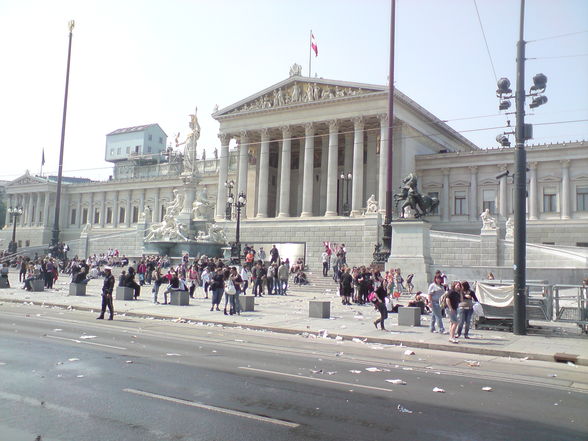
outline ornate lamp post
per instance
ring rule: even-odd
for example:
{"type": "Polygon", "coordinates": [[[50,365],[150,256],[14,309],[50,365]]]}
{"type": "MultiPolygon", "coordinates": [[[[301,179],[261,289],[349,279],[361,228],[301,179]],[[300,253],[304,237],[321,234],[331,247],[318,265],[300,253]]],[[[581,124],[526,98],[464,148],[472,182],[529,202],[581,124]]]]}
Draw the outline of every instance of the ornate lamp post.
{"type": "Polygon", "coordinates": [[[226,181],[224,184],[227,189],[227,199],[225,215],[225,219],[227,220],[231,220],[232,214],[232,209],[233,197],[232,188],[233,190],[235,184],[233,180],[229,180],[231,181],[226,181]]]}
{"type": "Polygon", "coordinates": [[[16,253],[17,249],[16,236],[16,228],[17,220],[23,213],[22,207],[18,206],[16,207],[9,207],[8,210],[9,215],[12,217],[13,223],[13,228],[12,239],[10,243],[9,242],[8,252],[12,254],[16,253]]]}
{"type": "Polygon", "coordinates": [[[231,247],[231,259],[233,264],[240,264],[241,251],[240,234],[240,229],[241,211],[246,205],[246,197],[245,193],[241,192],[238,197],[237,201],[234,201],[232,194],[228,199],[227,202],[229,209],[232,204],[234,204],[236,211],[236,232],[235,241],[231,247]]]}
{"type": "Polygon", "coordinates": [[[343,173],[340,175],[340,179],[343,185],[344,191],[344,200],[342,214],[345,216],[350,216],[350,212],[351,212],[349,204],[349,191],[351,183],[353,177],[351,172],[346,173],[348,174],[343,173]]]}

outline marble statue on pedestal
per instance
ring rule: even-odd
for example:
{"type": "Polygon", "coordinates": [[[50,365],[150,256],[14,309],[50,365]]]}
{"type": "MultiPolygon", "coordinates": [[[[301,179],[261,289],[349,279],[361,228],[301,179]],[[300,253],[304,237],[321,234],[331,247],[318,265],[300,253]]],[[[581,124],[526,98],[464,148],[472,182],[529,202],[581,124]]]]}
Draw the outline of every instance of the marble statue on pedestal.
{"type": "Polygon", "coordinates": [[[367,202],[367,206],[366,213],[377,213],[378,211],[378,202],[375,198],[375,195],[372,194],[368,199],[367,202]]]}
{"type": "Polygon", "coordinates": [[[481,218],[483,223],[482,226],[482,231],[496,230],[497,228],[495,219],[491,216],[489,209],[486,209],[485,211],[481,213],[480,218],[481,218]]]}
{"type": "Polygon", "coordinates": [[[225,233],[223,229],[219,226],[213,223],[207,223],[207,232],[202,231],[198,231],[198,235],[196,237],[196,242],[208,242],[223,243],[227,243],[227,238],[225,233]]]}
{"type": "Polygon", "coordinates": [[[179,240],[188,241],[188,239],[184,233],[186,229],[186,225],[179,223],[177,219],[183,208],[184,200],[184,195],[176,189],[173,190],[174,198],[167,206],[163,221],[158,223],[153,224],[149,227],[147,235],[145,238],[145,242],[154,241],[170,241],[179,240]]]}
{"type": "Polygon", "coordinates": [[[179,142],[179,138],[180,134],[178,133],[176,137],[176,148],[184,144],[184,159],[183,157],[184,174],[191,174],[195,172],[195,167],[197,148],[197,143],[199,139],[201,130],[196,113],[197,113],[197,108],[196,106],[194,114],[190,114],[190,121],[189,126],[191,131],[183,142],[179,142]]]}
{"type": "Polygon", "coordinates": [[[505,239],[513,239],[514,235],[514,219],[511,217],[509,217],[506,222],[506,226],[505,224],[506,230],[505,239]]]}
{"type": "Polygon", "coordinates": [[[211,220],[213,213],[214,208],[212,204],[208,201],[208,195],[206,186],[204,186],[203,190],[199,191],[195,200],[192,205],[192,220],[211,220]]]}

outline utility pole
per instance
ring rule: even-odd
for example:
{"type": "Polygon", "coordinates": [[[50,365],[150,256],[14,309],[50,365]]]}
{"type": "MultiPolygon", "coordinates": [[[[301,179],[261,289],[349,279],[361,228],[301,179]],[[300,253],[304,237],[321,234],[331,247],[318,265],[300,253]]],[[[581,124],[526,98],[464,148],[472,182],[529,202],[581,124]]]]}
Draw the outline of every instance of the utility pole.
{"type": "Polygon", "coordinates": [[[517,335],[525,335],[527,331],[526,304],[526,198],[527,194],[526,187],[526,175],[525,126],[524,120],[525,114],[525,86],[524,82],[525,70],[524,12],[525,8],[525,0],[521,0],[520,7],[520,17],[519,40],[517,44],[515,107],[516,105],[515,148],[515,164],[514,231],[514,260],[513,264],[514,274],[514,300],[513,333],[517,335]]]}

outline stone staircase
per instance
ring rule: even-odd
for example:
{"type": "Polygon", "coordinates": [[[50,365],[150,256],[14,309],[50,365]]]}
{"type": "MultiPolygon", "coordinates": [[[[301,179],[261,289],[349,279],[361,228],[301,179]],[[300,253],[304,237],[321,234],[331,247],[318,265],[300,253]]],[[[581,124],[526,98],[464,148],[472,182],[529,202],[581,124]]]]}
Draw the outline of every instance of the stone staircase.
{"type": "Polygon", "coordinates": [[[329,270],[329,276],[325,277],[322,276],[322,269],[319,271],[305,271],[309,282],[308,285],[301,286],[293,284],[293,276],[290,277],[288,290],[292,293],[304,293],[306,294],[311,293],[322,294],[329,289],[332,293],[336,293],[338,288],[338,283],[335,283],[332,278],[333,272],[329,270]]]}

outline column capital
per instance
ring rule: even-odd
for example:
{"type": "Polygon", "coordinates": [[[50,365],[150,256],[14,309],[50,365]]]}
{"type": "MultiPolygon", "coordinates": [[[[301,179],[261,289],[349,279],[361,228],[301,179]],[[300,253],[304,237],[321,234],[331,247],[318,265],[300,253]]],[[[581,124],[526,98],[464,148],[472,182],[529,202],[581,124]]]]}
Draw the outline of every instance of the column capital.
{"type": "Polygon", "coordinates": [[[363,130],[364,128],[365,123],[365,119],[362,117],[355,117],[351,120],[353,121],[355,130],[363,130]]]}
{"type": "Polygon", "coordinates": [[[221,142],[221,145],[227,145],[230,143],[231,135],[227,133],[223,132],[219,132],[218,135],[217,135],[221,142]]]}
{"type": "Polygon", "coordinates": [[[508,167],[508,165],[506,164],[500,164],[496,165],[496,166],[500,172],[506,171],[508,167]]]}
{"type": "Polygon", "coordinates": [[[281,127],[282,133],[283,138],[290,138],[291,136],[291,127],[287,125],[281,127]]]}
{"type": "Polygon", "coordinates": [[[381,124],[383,123],[387,123],[388,121],[388,114],[386,113],[381,113],[383,114],[378,114],[377,116],[381,124]]]}
{"type": "Polygon", "coordinates": [[[532,170],[536,170],[538,165],[538,163],[534,161],[535,162],[530,162],[527,164],[531,171],[532,170]]]}
{"type": "Polygon", "coordinates": [[[478,166],[470,166],[468,167],[471,174],[477,174],[478,170],[478,166]]]}
{"type": "Polygon", "coordinates": [[[332,120],[330,120],[328,121],[329,131],[332,132],[337,132],[339,127],[339,121],[336,119],[332,120]]]}
{"type": "Polygon", "coordinates": [[[249,135],[248,131],[244,130],[242,131],[241,131],[239,135],[241,145],[242,144],[244,144],[248,142],[248,135],[249,135]]]}
{"type": "Polygon", "coordinates": [[[261,138],[261,142],[265,142],[269,141],[269,129],[267,128],[263,128],[260,130],[261,138]]]}
{"type": "Polygon", "coordinates": [[[307,136],[311,136],[314,135],[314,127],[315,127],[313,122],[308,122],[304,124],[305,131],[305,135],[307,136]]]}
{"type": "Polygon", "coordinates": [[[564,168],[568,168],[570,165],[570,160],[568,159],[563,159],[565,160],[561,160],[560,163],[563,169],[564,168]]]}
{"type": "Polygon", "coordinates": [[[442,169],[441,169],[443,176],[449,176],[450,172],[450,169],[448,168],[444,168],[442,169]]]}

